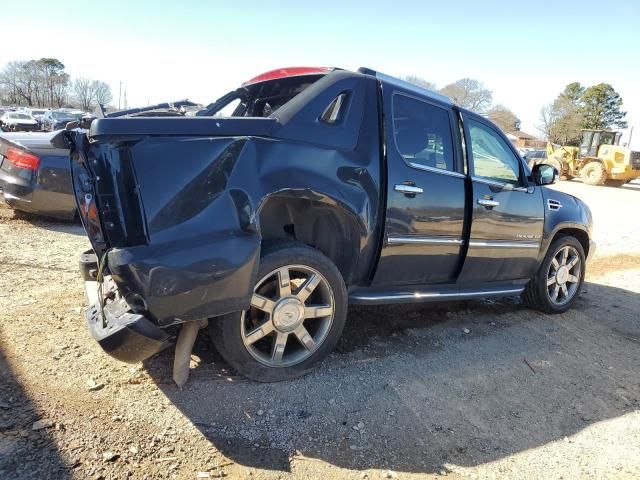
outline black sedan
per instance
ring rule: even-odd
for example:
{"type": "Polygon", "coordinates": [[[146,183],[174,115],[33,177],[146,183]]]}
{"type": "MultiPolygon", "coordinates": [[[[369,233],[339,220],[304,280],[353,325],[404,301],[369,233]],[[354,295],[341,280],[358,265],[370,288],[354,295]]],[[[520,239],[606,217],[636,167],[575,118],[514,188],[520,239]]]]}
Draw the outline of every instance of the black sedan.
{"type": "Polygon", "coordinates": [[[72,220],[75,216],[76,208],[70,176],[69,152],[64,143],[60,132],[46,133],[36,133],[17,132],[0,134],[0,198],[14,209],[60,219],[72,220]]]}

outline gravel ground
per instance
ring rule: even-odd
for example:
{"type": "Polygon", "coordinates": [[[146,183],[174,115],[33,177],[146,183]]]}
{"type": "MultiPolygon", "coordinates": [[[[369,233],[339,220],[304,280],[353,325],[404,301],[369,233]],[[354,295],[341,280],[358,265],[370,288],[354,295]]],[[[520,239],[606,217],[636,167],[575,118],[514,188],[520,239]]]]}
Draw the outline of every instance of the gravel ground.
{"type": "Polygon", "coordinates": [[[518,298],[434,305],[352,309],[339,347],[315,373],[295,381],[273,384],[255,384],[235,375],[209,345],[208,337],[202,332],[193,353],[191,379],[182,392],[171,381],[172,354],[168,350],[141,365],[124,365],[104,355],[85,329],[82,318],[83,290],[77,271],[78,254],[89,246],[81,227],[16,216],[0,204],[0,479],[214,478],[218,477],[267,479],[460,478],[640,478],[640,222],[633,206],[640,205],[640,184],[617,189],[564,182],[556,187],[587,200],[594,214],[599,252],[588,269],[587,282],[574,310],[554,317],[523,308],[518,298]]]}

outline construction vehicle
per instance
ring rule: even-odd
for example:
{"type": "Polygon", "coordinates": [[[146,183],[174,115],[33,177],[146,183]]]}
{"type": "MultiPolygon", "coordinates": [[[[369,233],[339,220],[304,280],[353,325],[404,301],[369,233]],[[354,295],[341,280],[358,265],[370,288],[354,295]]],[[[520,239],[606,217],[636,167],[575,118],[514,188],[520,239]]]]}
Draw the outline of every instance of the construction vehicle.
{"type": "Polygon", "coordinates": [[[635,179],[640,177],[640,151],[632,151],[629,147],[619,145],[621,133],[613,131],[584,129],[582,133],[582,140],[580,146],[561,146],[550,143],[547,146],[547,158],[540,163],[546,163],[556,167],[562,179],[570,179],[580,176],[584,183],[592,185],[606,185],[619,187],[635,179]]]}

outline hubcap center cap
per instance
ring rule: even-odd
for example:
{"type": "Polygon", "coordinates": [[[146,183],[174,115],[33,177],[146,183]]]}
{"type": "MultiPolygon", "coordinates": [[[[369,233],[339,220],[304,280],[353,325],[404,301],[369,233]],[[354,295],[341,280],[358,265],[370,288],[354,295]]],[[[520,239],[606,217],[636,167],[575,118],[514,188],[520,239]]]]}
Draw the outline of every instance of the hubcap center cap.
{"type": "Polygon", "coordinates": [[[569,274],[569,269],[565,266],[561,266],[558,270],[556,274],[556,280],[558,284],[564,284],[567,282],[569,274]]]}
{"type": "Polygon", "coordinates": [[[284,333],[292,332],[301,325],[304,320],[304,306],[301,301],[296,298],[291,297],[280,300],[275,307],[273,313],[273,322],[276,329],[284,333]]]}

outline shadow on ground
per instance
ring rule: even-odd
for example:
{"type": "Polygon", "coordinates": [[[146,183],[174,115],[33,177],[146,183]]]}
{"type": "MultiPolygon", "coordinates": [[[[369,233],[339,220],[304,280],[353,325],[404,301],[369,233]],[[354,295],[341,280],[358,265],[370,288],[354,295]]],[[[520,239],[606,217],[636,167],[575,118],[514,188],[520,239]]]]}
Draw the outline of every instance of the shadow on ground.
{"type": "Polygon", "coordinates": [[[147,363],[146,367],[166,396],[195,424],[212,444],[237,464],[289,472],[291,454],[312,458],[340,467],[360,469],[376,468],[410,472],[439,472],[445,463],[470,466],[486,463],[571,436],[593,424],[640,408],[640,326],[636,318],[640,307],[640,295],[626,290],[587,282],[574,310],[553,317],[524,308],[517,299],[450,304],[352,308],[344,335],[335,353],[313,373],[299,380],[273,384],[252,383],[233,374],[201,335],[194,352],[201,360],[185,390],[179,391],[170,381],[170,352],[147,363]]]}
{"type": "Polygon", "coordinates": [[[3,354],[2,342],[0,342],[0,479],[45,478],[60,480],[68,479],[72,477],[70,468],[66,465],[60,456],[53,439],[46,429],[35,431],[31,428],[39,418],[36,408],[12,372],[3,354]]]}

